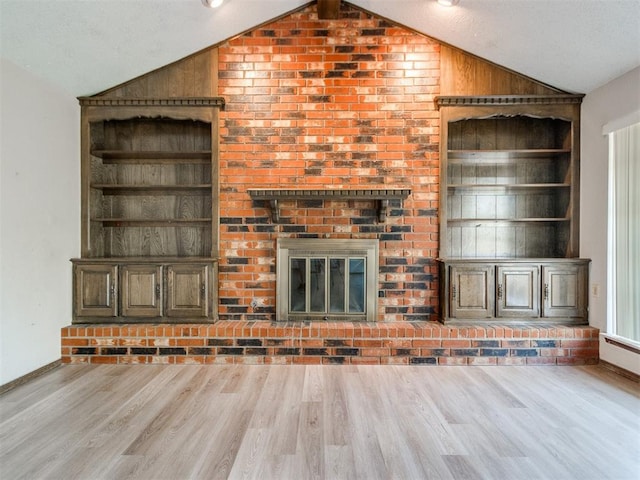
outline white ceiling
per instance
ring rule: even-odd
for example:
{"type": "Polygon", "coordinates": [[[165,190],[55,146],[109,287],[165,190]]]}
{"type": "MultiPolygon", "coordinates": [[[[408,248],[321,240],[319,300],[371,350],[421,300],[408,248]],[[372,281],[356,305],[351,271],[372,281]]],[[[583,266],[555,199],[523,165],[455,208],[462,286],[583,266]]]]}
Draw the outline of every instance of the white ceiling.
{"type": "MultiPolygon", "coordinates": [[[[218,9],[205,9],[199,0],[0,0],[0,56],[77,96],[96,93],[177,60],[306,4],[310,0],[228,0],[218,9]]],[[[441,7],[433,0],[349,0],[353,4],[545,83],[570,92],[587,93],[640,65],[640,0],[461,0],[458,6],[450,8],[441,7]]]]}

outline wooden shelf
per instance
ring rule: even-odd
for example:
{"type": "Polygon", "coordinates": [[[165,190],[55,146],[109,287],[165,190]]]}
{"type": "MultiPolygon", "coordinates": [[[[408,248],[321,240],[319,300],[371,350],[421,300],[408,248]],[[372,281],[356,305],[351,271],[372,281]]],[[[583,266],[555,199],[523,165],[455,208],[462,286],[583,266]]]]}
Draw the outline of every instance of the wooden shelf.
{"type": "Polygon", "coordinates": [[[450,194],[462,194],[487,195],[499,195],[513,193],[525,193],[529,194],[556,191],[560,189],[566,189],[570,188],[570,184],[564,183],[537,183],[533,184],[449,184],[447,189],[450,194]]]}
{"type": "Polygon", "coordinates": [[[480,218],[464,219],[459,219],[451,218],[447,220],[449,224],[457,226],[472,226],[476,227],[488,225],[495,226],[512,226],[512,224],[529,223],[560,223],[569,222],[570,219],[563,217],[546,218],[542,217],[531,217],[529,218],[511,218],[489,219],[480,218]]]}
{"type": "Polygon", "coordinates": [[[437,97],[441,113],[441,150],[442,168],[440,178],[440,314],[443,322],[462,323],[473,321],[504,322],[548,322],[587,323],[588,261],[574,259],[579,252],[579,110],[582,96],[570,95],[526,96],[437,97]]]}
{"type": "Polygon", "coordinates": [[[212,152],[209,150],[185,151],[140,151],[118,150],[92,150],[91,155],[102,158],[105,164],[143,164],[147,163],[152,164],[160,164],[164,163],[171,164],[179,163],[192,164],[210,164],[212,152]]]}
{"type": "Polygon", "coordinates": [[[447,154],[448,160],[450,164],[467,164],[472,165],[481,164],[485,165],[500,164],[510,164],[515,163],[519,160],[548,160],[552,158],[571,153],[570,149],[514,149],[512,150],[449,150],[447,154]]]}
{"type": "Polygon", "coordinates": [[[211,224],[212,219],[208,218],[172,219],[137,219],[115,218],[93,218],[91,221],[102,223],[103,226],[108,228],[131,227],[205,227],[211,224]]]}
{"type": "Polygon", "coordinates": [[[102,190],[103,194],[108,195],[196,195],[200,196],[207,193],[211,194],[211,184],[170,185],[124,185],[102,184],[92,184],[91,188],[102,190]]]}
{"type": "Polygon", "coordinates": [[[82,259],[74,261],[74,323],[126,323],[153,320],[160,323],[211,322],[217,318],[217,288],[218,217],[218,112],[225,102],[220,98],[127,98],[99,97],[81,98],[81,251],[82,259]]]}

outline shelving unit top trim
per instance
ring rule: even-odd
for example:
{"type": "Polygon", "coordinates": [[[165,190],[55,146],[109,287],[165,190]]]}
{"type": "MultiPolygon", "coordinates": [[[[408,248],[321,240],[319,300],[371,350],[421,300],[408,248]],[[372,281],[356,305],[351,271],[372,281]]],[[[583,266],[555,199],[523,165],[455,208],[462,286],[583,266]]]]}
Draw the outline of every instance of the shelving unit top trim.
{"type": "Polygon", "coordinates": [[[169,118],[179,120],[197,120],[212,123],[216,121],[217,111],[224,110],[225,102],[222,97],[184,97],[150,98],[112,97],[78,97],[84,119],[88,122],[112,120],[122,120],[134,118],[169,118]]]}
{"type": "Polygon", "coordinates": [[[542,105],[565,104],[581,104],[584,94],[568,94],[566,95],[502,95],[480,96],[437,96],[435,100],[438,107],[447,106],[484,106],[489,105],[493,106],[502,105],[525,105],[538,104],[542,105]]]}
{"type": "Polygon", "coordinates": [[[114,97],[77,97],[81,106],[133,106],[137,107],[146,106],[189,106],[212,107],[217,107],[224,108],[225,102],[224,98],[220,97],[183,97],[161,98],[136,98],[114,97]]]}

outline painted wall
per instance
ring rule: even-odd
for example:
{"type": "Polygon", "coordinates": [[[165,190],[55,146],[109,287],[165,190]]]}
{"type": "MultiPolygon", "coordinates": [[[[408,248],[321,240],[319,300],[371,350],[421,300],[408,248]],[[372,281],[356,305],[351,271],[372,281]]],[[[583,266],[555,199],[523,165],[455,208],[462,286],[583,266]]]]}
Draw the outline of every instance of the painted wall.
{"type": "Polygon", "coordinates": [[[60,358],[60,329],[71,322],[71,266],[68,259],[79,254],[79,108],[74,97],[44,82],[4,58],[1,63],[0,102],[0,380],[0,386],[60,358]]]}
{"type": "MultiPolygon", "coordinates": [[[[640,66],[630,72],[591,92],[585,97],[582,110],[581,145],[581,257],[592,258],[590,300],[590,324],[606,332],[607,328],[607,305],[606,298],[607,276],[607,215],[608,139],[602,133],[603,126],[631,114],[640,108],[640,66]],[[594,296],[594,286],[598,294],[594,296]]],[[[633,369],[640,374],[640,360],[637,355],[615,347],[601,344],[601,358],[624,368],[633,369]]]]}

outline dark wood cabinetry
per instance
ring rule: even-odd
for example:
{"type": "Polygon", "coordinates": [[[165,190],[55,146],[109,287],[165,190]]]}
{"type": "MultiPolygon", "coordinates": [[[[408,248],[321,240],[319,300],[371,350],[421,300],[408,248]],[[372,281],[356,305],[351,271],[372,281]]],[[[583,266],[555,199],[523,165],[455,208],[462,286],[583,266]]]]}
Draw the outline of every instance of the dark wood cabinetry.
{"type": "Polygon", "coordinates": [[[75,319],[115,317],[124,319],[189,317],[211,318],[210,298],[214,290],[210,284],[216,276],[210,272],[218,256],[218,139],[218,110],[223,104],[220,98],[137,99],[93,97],[80,99],[82,110],[82,189],[82,227],[81,242],[83,259],[110,259],[111,263],[82,263],[75,266],[75,319]],[[118,270],[111,273],[109,299],[104,298],[103,285],[107,280],[95,273],[106,266],[118,270]],[[194,261],[201,264],[194,272],[194,261]],[[196,280],[188,276],[187,269],[196,280]]]}
{"type": "Polygon", "coordinates": [[[158,265],[139,265],[131,264],[121,266],[121,277],[120,281],[121,289],[121,314],[126,317],[157,317],[162,316],[163,294],[162,266],[158,265]]]}
{"type": "Polygon", "coordinates": [[[85,265],[78,265],[74,267],[73,279],[74,283],[74,318],[81,317],[115,317],[117,314],[117,297],[118,285],[117,266],[108,264],[87,264],[85,265]]]}
{"type": "Polygon", "coordinates": [[[579,259],[558,259],[551,263],[546,260],[523,260],[493,261],[462,259],[462,260],[440,260],[441,296],[441,315],[445,323],[466,322],[482,320],[493,321],[527,321],[580,324],[587,320],[587,297],[588,291],[586,282],[589,260],[579,259]]]}
{"type": "Polygon", "coordinates": [[[210,304],[210,280],[212,276],[209,272],[211,267],[207,265],[189,264],[175,264],[167,266],[166,276],[167,286],[167,305],[166,315],[169,317],[207,317],[212,306],[210,304]]]}
{"type": "Polygon", "coordinates": [[[209,318],[215,317],[217,307],[215,287],[217,283],[217,262],[213,261],[206,262],[198,259],[166,259],[164,263],[153,259],[74,259],[74,317],[78,322],[87,323],[118,322],[147,322],[151,320],[161,323],[180,322],[201,322],[209,318]]]}
{"type": "Polygon", "coordinates": [[[444,275],[442,318],[446,321],[480,318],[520,320],[546,318],[575,322],[587,322],[587,295],[588,270],[584,262],[568,267],[564,260],[577,258],[579,254],[579,132],[581,95],[551,95],[550,96],[440,97],[441,127],[440,257],[450,270],[444,275]],[[478,269],[484,269],[486,300],[482,296],[482,278],[478,269]],[[528,263],[510,263],[511,260],[532,260],[528,263]],[[456,261],[462,259],[474,260],[467,264],[456,261]]]}
{"type": "Polygon", "coordinates": [[[496,269],[497,282],[496,289],[496,317],[501,318],[537,318],[540,314],[539,285],[540,266],[536,265],[502,264],[497,264],[496,269]]]}
{"type": "Polygon", "coordinates": [[[493,293],[495,282],[494,266],[485,264],[465,265],[452,265],[448,272],[450,289],[447,296],[449,305],[449,310],[452,318],[466,318],[473,319],[493,317],[494,313],[495,297],[493,293]]]}
{"type": "Polygon", "coordinates": [[[586,318],[588,301],[588,260],[571,264],[551,263],[542,266],[543,290],[543,299],[542,306],[543,316],[550,318],[586,318]]]}

